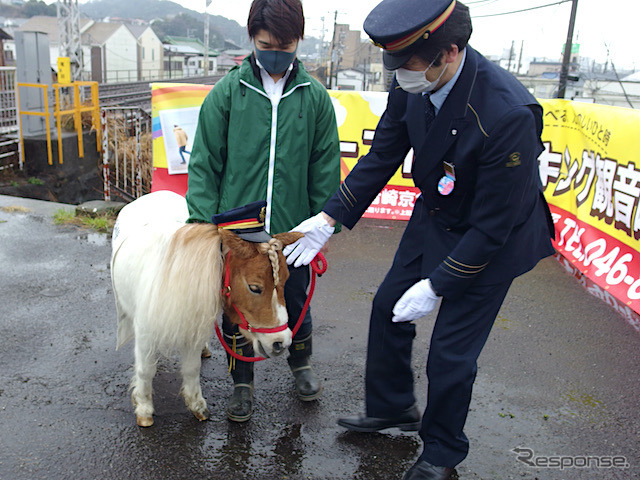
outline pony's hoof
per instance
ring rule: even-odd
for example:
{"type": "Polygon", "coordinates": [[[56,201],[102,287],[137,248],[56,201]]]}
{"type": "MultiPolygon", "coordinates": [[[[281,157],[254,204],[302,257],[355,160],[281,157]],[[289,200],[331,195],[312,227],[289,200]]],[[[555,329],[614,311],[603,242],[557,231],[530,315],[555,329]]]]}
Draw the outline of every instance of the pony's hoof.
{"type": "Polygon", "coordinates": [[[209,358],[213,355],[212,354],[210,350],[206,344],[201,353],[201,358],[209,358]]]}
{"type": "Polygon", "coordinates": [[[136,417],[136,418],[138,426],[143,427],[148,427],[152,426],[154,422],[153,417],[137,416],[136,417]]]}
{"type": "Polygon", "coordinates": [[[210,416],[210,412],[206,407],[203,411],[199,412],[194,411],[192,412],[196,418],[200,421],[204,421],[209,420],[210,416]]]}

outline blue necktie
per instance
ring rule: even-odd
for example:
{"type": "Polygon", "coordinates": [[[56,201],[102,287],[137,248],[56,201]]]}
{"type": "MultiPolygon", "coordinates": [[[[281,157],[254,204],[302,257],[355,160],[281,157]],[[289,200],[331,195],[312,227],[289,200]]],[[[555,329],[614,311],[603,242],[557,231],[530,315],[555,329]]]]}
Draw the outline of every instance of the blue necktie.
{"type": "Polygon", "coordinates": [[[430,128],[436,115],[435,112],[435,108],[433,104],[430,99],[430,92],[423,95],[425,105],[425,109],[426,131],[429,131],[430,128]]]}

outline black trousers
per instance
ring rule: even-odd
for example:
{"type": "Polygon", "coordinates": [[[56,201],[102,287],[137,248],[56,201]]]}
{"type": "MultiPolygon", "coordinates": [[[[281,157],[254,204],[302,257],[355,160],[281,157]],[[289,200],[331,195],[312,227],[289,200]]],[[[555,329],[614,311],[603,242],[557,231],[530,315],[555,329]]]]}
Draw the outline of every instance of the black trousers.
{"type": "MultiPolygon", "coordinates": [[[[300,314],[307,299],[307,293],[310,282],[310,266],[303,266],[296,268],[289,265],[289,270],[290,276],[285,285],[284,293],[287,311],[289,318],[288,322],[290,329],[293,329],[298,321],[300,314]]],[[[311,307],[309,306],[301,325],[294,339],[305,339],[312,331],[312,326],[311,307]]]]}
{"type": "MultiPolygon", "coordinates": [[[[423,416],[420,435],[424,442],[424,449],[421,458],[434,465],[452,467],[460,463],[468,453],[469,441],[463,432],[477,369],[476,363],[512,281],[510,280],[497,285],[471,286],[462,297],[454,301],[442,300],[431,338],[427,363],[428,388],[426,409],[423,416]]],[[[416,331],[413,322],[392,323],[392,308],[406,290],[420,279],[421,256],[405,267],[399,263],[397,257],[374,298],[370,322],[366,369],[366,401],[367,415],[374,417],[391,417],[415,404],[413,371],[411,366],[412,346],[416,331]]]]}

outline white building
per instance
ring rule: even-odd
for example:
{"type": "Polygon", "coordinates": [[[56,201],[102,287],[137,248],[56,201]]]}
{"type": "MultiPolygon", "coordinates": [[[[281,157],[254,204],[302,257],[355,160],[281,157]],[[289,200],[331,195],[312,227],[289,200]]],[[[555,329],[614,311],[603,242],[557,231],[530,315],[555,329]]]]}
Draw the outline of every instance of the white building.
{"type": "Polygon", "coordinates": [[[337,84],[336,82],[331,86],[335,89],[340,90],[351,90],[364,91],[364,81],[365,83],[364,72],[353,69],[348,69],[346,70],[342,70],[337,72],[337,84]]]}
{"type": "Polygon", "coordinates": [[[90,57],[91,73],[91,79],[100,82],[129,82],[138,80],[138,42],[131,30],[121,23],[114,23],[96,22],[82,33],[82,45],[90,45],[91,53],[90,57]]]}
{"type": "Polygon", "coordinates": [[[152,80],[162,78],[163,64],[163,47],[162,42],[150,26],[138,25],[128,25],[128,27],[137,39],[138,43],[138,76],[139,80],[152,80]]]}

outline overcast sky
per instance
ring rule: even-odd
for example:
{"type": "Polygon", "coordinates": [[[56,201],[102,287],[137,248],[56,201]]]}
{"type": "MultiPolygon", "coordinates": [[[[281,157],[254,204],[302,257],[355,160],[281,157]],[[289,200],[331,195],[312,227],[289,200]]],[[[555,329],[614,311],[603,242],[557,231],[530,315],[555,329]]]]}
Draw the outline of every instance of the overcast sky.
{"type": "MultiPolygon", "coordinates": [[[[518,10],[555,3],[560,0],[469,0],[465,3],[470,7],[474,29],[470,44],[486,55],[500,54],[514,43],[518,54],[524,40],[523,56],[528,57],[546,57],[550,59],[560,59],[563,45],[567,36],[571,7],[571,2],[519,13],[481,18],[481,16],[518,10]]],[[[576,24],[573,43],[580,43],[580,54],[602,63],[607,59],[607,44],[617,68],[640,68],[640,35],[638,31],[638,0],[578,0],[576,24]]],[[[322,16],[325,20],[325,39],[329,39],[332,33],[334,15],[337,9],[337,22],[349,24],[353,30],[362,30],[363,21],[369,12],[378,4],[380,0],[303,0],[307,25],[306,34],[310,36],[322,37],[322,16]]],[[[226,16],[245,26],[251,0],[212,0],[208,13],[226,16]]],[[[184,6],[197,11],[204,11],[206,0],[173,0],[184,6]]]]}
{"type": "MultiPolygon", "coordinates": [[[[523,58],[546,58],[552,60],[560,60],[567,35],[572,1],[539,9],[506,15],[482,17],[557,3],[562,0],[467,0],[466,4],[470,7],[474,30],[470,44],[485,55],[499,55],[513,43],[517,56],[523,46],[523,58]]],[[[577,16],[573,42],[580,44],[580,55],[604,64],[607,59],[607,46],[617,69],[640,69],[640,34],[638,30],[640,0],[578,0],[577,16]]],[[[362,30],[363,19],[381,0],[303,0],[307,25],[306,35],[321,38],[324,18],[325,40],[329,40],[332,36],[334,15],[337,10],[337,23],[350,24],[351,30],[362,30]]],[[[207,12],[236,20],[240,25],[245,26],[251,0],[212,0],[207,12]]],[[[203,12],[207,0],[171,0],[193,10],[203,12]]],[[[79,0],[82,4],[88,0],[79,0]]],[[[54,0],[46,0],[48,4],[54,0]]]]}

